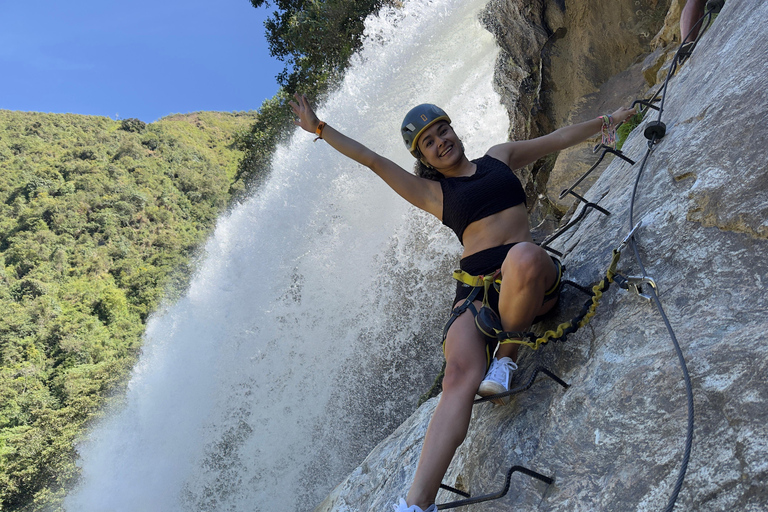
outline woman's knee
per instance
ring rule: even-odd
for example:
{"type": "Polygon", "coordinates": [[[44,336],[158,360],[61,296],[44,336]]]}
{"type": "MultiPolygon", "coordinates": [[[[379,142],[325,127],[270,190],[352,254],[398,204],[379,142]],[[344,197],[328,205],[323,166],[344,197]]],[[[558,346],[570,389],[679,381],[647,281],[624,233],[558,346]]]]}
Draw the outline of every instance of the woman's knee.
{"type": "Polygon", "coordinates": [[[509,250],[501,268],[503,279],[510,278],[515,280],[526,281],[541,279],[542,275],[547,273],[552,264],[551,260],[545,251],[535,244],[530,242],[522,242],[515,245],[509,250]]]}
{"type": "Polygon", "coordinates": [[[469,390],[474,392],[478,387],[484,376],[485,372],[485,362],[462,360],[457,358],[453,360],[447,359],[442,385],[443,391],[448,392],[469,390]]]}
{"type": "Polygon", "coordinates": [[[467,311],[456,319],[449,330],[446,338],[445,347],[446,367],[443,382],[443,390],[450,390],[464,388],[470,388],[474,385],[476,389],[485,374],[486,356],[485,342],[475,326],[473,315],[467,311]]]}

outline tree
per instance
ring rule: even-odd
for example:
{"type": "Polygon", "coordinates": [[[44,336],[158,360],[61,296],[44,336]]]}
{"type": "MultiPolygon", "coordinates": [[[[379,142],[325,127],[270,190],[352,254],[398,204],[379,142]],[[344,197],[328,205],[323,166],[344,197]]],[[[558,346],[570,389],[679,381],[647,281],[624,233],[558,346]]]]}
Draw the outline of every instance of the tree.
{"type": "MultiPolygon", "coordinates": [[[[277,143],[293,127],[291,114],[287,104],[293,93],[299,91],[317,100],[326,95],[341,79],[351,57],[362,45],[365,18],[390,0],[278,0],[272,3],[277,9],[265,23],[266,33],[271,55],[286,63],[284,70],[277,77],[281,89],[274,98],[265,101],[259,110],[259,117],[249,131],[239,134],[238,146],[245,154],[230,190],[233,194],[243,189],[245,183],[254,184],[260,182],[267,172],[272,153],[277,143]]],[[[269,0],[251,0],[251,4],[257,8],[270,5],[269,0]]]]}
{"type": "MultiPolygon", "coordinates": [[[[279,0],[274,4],[278,9],[265,23],[271,55],[286,63],[286,67],[277,79],[290,95],[300,87],[312,86],[319,80],[326,82],[339,78],[345,69],[350,57],[361,46],[365,18],[384,4],[385,0],[367,0],[361,1],[339,0],[279,0]]],[[[269,6],[268,0],[251,0],[253,7],[269,6]]]]}

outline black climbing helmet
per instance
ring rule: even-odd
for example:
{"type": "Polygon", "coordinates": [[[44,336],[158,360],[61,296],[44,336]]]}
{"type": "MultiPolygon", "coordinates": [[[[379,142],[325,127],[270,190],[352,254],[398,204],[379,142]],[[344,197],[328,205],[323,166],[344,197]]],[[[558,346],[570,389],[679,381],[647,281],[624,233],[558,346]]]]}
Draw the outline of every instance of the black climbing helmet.
{"type": "Polygon", "coordinates": [[[417,148],[417,142],[420,135],[428,128],[438,121],[444,120],[451,124],[449,116],[440,108],[432,104],[421,104],[410,110],[406,115],[402,123],[401,134],[408,149],[414,157],[420,158],[420,154],[417,148]]]}

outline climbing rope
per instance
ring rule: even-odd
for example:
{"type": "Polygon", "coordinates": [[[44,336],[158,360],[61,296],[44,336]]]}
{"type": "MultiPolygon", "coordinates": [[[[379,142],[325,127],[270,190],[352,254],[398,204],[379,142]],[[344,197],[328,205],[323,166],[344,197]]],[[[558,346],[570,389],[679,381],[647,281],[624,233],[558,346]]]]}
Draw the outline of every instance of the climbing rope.
{"type": "Polygon", "coordinates": [[[617,267],[620,257],[620,250],[614,250],[611,262],[603,279],[593,286],[589,292],[585,288],[568,281],[563,281],[563,284],[573,285],[579,290],[589,294],[590,298],[585,302],[579,314],[568,321],[560,324],[553,330],[546,331],[543,335],[539,336],[532,332],[504,333],[499,333],[499,336],[513,334],[518,335],[523,339],[513,339],[505,338],[508,342],[527,346],[536,351],[541,345],[550,341],[566,341],[568,336],[587,324],[594,317],[601,298],[612,282],[617,273],[617,267]]]}

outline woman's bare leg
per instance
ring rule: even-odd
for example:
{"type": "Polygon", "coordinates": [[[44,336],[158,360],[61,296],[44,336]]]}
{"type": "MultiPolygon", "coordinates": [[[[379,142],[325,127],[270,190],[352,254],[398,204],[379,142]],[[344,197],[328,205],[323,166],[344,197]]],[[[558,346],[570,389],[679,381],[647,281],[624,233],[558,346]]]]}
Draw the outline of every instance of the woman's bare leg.
{"type": "Polygon", "coordinates": [[[705,0],[688,0],[685,5],[681,13],[680,24],[681,37],[685,38],[690,31],[690,36],[682,42],[690,41],[694,41],[698,35],[700,26],[698,26],[691,32],[691,30],[698,21],[704,14],[705,6],[705,0]]]}
{"type": "MultiPolygon", "coordinates": [[[[428,428],[414,480],[406,499],[408,505],[417,505],[424,510],[434,502],[439,487],[456,450],[466,436],[470,419],[474,397],[486,371],[485,341],[475,326],[473,314],[466,312],[456,319],[449,330],[445,346],[446,367],[442,395],[428,428]]],[[[500,295],[499,308],[504,331],[526,331],[536,316],[544,313],[554,306],[556,298],[542,305],[543,298],[547,290],[552,287],[557,277],[557,270],[549,255],[534,243],[523,242],[511,247],[502,266],[503,277],[500,295]]],[[[509,357],[516,359],[518,344],[506,344],[500,346],[496,358],[509,357]]],[[[481,308],[482,302],[475,301],[476,308],[481,308]]]]}
{"type": "MultiPolygon", "coordinates": [[[[485,374],[486,365],[485,342],[475,327],[473,315],[468,310],[453,322],[448,332],[445,345],[446,367],[442,385],[443,390],[427,431],[413,483],[406,498],[406,502],[409,506],[414,504],[425,509],[434,502],[439,487],[457,448],[463,441],[467,432],[476,391],[485,374]]],[[[480,301],[475,301],[477,308],[481,306],[480,301]]]]}
{"type": "MultiPolygon", "coordinates": [[[[502,265],[502,282],[499,297],[499,309],[503,330],[508,331],[528,331],[535,317],[548,311],[558,302],[556,298],[542,304],[545,293],[553,286],[557,278],[557,269],[548,253],[535,244],[528,242],[522,242],[513,246],[509,251],[502,265]]],[[[496,358],[509,357],[516,361],[519,345],[512,343],[499,345],[496,358]]]]}

